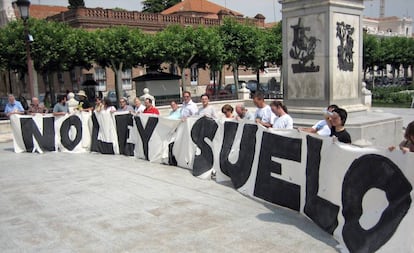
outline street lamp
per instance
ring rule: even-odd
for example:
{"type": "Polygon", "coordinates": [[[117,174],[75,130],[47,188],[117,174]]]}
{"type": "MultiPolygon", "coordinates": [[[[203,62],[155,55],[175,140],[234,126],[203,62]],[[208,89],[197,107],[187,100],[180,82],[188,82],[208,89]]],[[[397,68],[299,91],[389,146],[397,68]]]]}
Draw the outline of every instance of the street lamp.
{"type": "Polygon", "coordinates": [[[27,21],[28,21],[30,14],[29,16],[30,1],[28,0],[18,0],[13,3],[18,7],[21,18],[23,20],[24,26],[25,37],[26,49],[27,63],[28,75],[28,79],[27,83],[29,88],[30,98],[30,99],[34,96],[33,81],[33,76],[32,63],[30,49],[30,42],[33,40],[30,38],[29,31],[27,21]]]}

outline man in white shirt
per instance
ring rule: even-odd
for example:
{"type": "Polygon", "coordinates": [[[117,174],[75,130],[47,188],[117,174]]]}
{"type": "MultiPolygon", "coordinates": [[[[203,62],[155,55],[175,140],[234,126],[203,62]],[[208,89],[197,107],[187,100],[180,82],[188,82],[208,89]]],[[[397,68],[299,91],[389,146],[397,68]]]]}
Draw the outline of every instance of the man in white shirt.
{"type": "Polygon", "coordinates": [[[272,111],[270,107],[270,106],[265,103],[263,94],[257,92],[253,97],[253,103],[256,105],[257,109],[254,116],[255,120],[255,122],[264,126],[265,127],[271,127],[273,122],[275,118],[275,116],[272,111]]]}
{"type": "Polygon", "coordinates": [[[185,119],[191,116],[195,116],[198,111],[198,108],[196,104],[192,101],[191,97],[191,93],[188,91],[184,91],[183,94],[183,102],[181,110],[181,119],[185,119]]]}
{"type": "Polygon", "coordinates": [[[144,112],[142,111],[144,111],[146,107],[142,104],[140,98],[136,97],[135,96],[134,103],[134,110],[135,114],[139,114],[144,112]]]}
{"type": "Polygon", "coordinates": [[[201,99],[202,107],[198,110],[197,115],[201,117],[205,116],[208,117],[215,119],[216,119],[216,115],[215,110],[209,103],[209,97],[207,94],[203,94],[201,97],[201,99]]]}
{"type": "Polygon", "coordinates": [[[287,108],[282,102],[278,101],[273,101],[270,106],[273,112],[277,117],[274,121],[272,125],[272,128],[277,129],[293,129],[293,120],[290,115],[289,116],[287,112],[288,112],[287,108]]]}

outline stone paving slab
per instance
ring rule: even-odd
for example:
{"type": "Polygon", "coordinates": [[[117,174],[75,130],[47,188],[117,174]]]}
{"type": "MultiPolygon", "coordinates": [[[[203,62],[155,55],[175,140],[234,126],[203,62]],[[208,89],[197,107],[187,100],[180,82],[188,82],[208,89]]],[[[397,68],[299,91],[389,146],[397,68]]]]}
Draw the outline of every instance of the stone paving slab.
{"type": "Polygon", "coordinates": [[[337,242],[308,219],[298,213],[251,199],[240,194],[231,187],[208,180],[201,180],[192,176],[190,171],[180,168],[155,164],[129,157],[97,154],[76,154],[51,152],[43,154],[17,154],[13,152],[12,142],[0,143],[0,252],[186,252],[337,252],[336,248],[337,242]]]}

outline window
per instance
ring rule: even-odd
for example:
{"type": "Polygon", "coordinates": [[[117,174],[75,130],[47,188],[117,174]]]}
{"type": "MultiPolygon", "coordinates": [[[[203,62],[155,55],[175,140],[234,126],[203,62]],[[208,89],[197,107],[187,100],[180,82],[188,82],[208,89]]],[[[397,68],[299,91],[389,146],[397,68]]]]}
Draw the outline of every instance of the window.
{"type": "Polygon", "coordinates": [[[191,72],[190,76],[191,80],[191,85],[197,85],[198,83],[198,73],[199,75],[197,65],[193,65],[190,70],[191,72]]]}
{"type": "Polygon", "coordinates": [[[122,86],[123,90],[131,90],[132,88],[132,69],[127,69],[124,71],[122,71],[122,86]]]}
{"type": "Polygon", "coordinates": [[[106,77],[106,69],[101,67],[95,67],[95,81],[97,82],[98,86],[98,91],[106,91],[106,86],[107,82],[106,77]]]}

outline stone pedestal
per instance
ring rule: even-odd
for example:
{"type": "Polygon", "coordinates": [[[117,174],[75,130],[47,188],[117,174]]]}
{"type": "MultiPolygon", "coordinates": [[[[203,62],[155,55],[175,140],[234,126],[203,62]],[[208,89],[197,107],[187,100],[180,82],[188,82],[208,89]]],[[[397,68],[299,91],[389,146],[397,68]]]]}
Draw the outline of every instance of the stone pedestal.
{"type": "Polygon", "coordinates": [[[366,106],[370,108],[372,104],[372,92],[366,88],[366,83],[364,82],[362,82],[362,91],[361,89],[362,95],[362,103],[366,106]]]}
{"type": "Polygon", "coordinates": [[[250,98],[250,90],[246,88],[246,84],[244,83],[243,83],[241,88],[239,89],[238,94],[238,99],[245,100],[249,100],[250,98]]]}
{"type": "Polygon", "coordinates": [[[375,145],[389,145],[398,142],[401,138],[402,118],[391,114],[383,115],[373,113],[367,110],[370,106],[371,93],[362,87],[362,22],[364,5],[363,0],[278,0],[282,5],[283,43],[283,64],[284,102],[287,106],[290,114],[293,118],[296,126],[310,126],[322,118],[322,112],[329,104],[336,104],[348,111],[348,119],[346,123],[346,127],[350,133],[354,142],[364,144],[371,143],[375,145]]]}
{"type": "Polygon", "coordinates": [[[150,93],[149,95],[149,90],[148,88],[144,88],[143,91],[144,94],[141,97],[140,95],[140,100],[143,102],[148,98],[152,100],[152,103],[155,107],[155,100],[154,95],[153,97],[150,93]]]}
{"type": "Polygon", "coordinates": [[[362,15],[364,7],[362,0],[279,0],[282,5],[283,25],[283,56],[284,102],[289,108],[296,109],[313,107],[319,110],[326,107],[330,104],[336,104],[350,110],[362,111],[367,109],[362,105],[361,90],[362,50],[362,15]]]}

